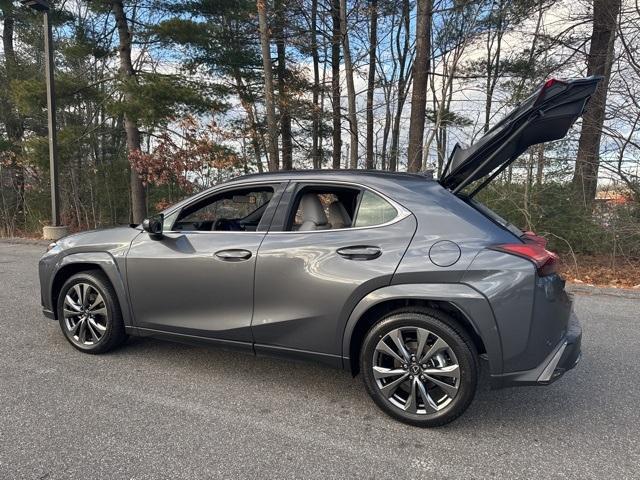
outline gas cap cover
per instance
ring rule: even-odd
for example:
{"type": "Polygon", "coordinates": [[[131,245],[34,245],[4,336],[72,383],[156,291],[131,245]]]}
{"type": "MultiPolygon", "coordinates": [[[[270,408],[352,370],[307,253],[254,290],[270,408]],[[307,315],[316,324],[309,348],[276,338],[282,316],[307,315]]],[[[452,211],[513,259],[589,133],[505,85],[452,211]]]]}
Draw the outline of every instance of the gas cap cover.
{"type": "Polygon", "coordinates": [[[442,267],[447,267],[455,264],[459,259],[461,255],[460,247],[454,242],[447,240],[441,240],[432,245],[429,251],[429,259],[436,265],[442,267]]]}

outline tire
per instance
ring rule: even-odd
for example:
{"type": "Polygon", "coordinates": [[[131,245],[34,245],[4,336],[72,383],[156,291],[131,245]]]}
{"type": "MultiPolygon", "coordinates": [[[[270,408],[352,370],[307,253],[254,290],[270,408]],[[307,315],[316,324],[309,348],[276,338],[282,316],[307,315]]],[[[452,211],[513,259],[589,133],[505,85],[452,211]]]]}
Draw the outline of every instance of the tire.
{"type": "Polygon", "coordinates": [[[65,338],[77,349],[83,352],[93,354],[101,354],[117,348],[125,342],[127,337],[117,296],[108,278],[100,271],[87,271],[73,275],[62,286],[57,302],[57,308],[59,323],[65,338]],[[82,298],[87,298],[83,303],[82,298]]]}
{"type": "Polygon", "coordinates": [[[413,310],[396,310],[384,317],[370,329],[361,348],[360,361],[360,370],[363,374],[366,389],[376,404],[388,415],[405,423],[420,427],[437,427],[453,421],[469,407],[475,395],[478,378],[478,357],[474,344],[464,330],[451,318],[437,310],[413,310]],[[417,351],[421,341],[423,346],[421,359],[417,351]],[[398,338],[404,347],[404,353],[398,346],[398,338]]]}

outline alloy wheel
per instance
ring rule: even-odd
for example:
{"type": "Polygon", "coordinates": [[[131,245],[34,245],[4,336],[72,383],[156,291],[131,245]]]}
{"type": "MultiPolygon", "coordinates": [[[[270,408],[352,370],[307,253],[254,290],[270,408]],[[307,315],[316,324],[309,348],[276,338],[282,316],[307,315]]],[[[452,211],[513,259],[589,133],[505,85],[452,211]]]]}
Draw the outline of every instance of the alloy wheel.
{"type": "Polygon", "coordinates": [[[87,283],[75,283],[68,291],[64,299],[63,308],[64,322],[69,338],[77,344],[81,346],[91,346],[97,344],[102,339],[106,332],[108,319],[107,306],[100,292],[93,286],[87,283]]]}
{"type": "Polygon", "coordinates": [[[407,413],[426,415],[438,412],[446,408],[457,395],[460,385],[460,368],[455,354],[447,342],[430,330],[417,327],[401,327],[392,330],[384,335],[378,342],[374,351],[372,366],[375,382],[380,392],[389,403],[407,413]]]}

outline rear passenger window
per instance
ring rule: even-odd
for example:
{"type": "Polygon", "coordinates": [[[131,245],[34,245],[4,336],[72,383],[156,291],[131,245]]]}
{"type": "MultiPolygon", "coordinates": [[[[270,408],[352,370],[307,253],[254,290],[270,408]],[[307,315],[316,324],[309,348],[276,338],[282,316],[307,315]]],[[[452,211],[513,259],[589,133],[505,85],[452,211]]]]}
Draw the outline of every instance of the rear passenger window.
{"type": "Polygon", "coordinates": [[[350,228],[360,193],[358,189],[345,187],[321,186],[308,186],[299,191],[294,202],[293,215],[286,230],[301,231],[328,230],[350,228]]]}
{"type": "Polygon", "coordinates": [[[364,190],[353,226],[356,227],[363,227],[379,225],[389,222],[397,216],[398,212],[391,204],[381,197],[369,191],[364,190]]]}
{"type": "Polygon", "coordinates": [[[295,231],[302,231],[331,230],[374,226],[388,223],[397,217],[398,211],[386,200],[380,196],[367,190],[343,186],[309,185],[299,190],[296,195],[287,225],[284,230],[295,231]]]}

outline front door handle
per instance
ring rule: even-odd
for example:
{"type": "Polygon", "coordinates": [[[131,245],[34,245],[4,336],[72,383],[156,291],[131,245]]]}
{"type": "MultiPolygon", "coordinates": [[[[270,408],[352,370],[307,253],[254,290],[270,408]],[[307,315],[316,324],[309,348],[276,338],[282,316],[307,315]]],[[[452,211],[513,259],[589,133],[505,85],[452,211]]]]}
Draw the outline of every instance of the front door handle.
{"type": "Polygon", "coordinates": [[[230,249],[226,250],[222,250],[215,253],[215,256],[219,259],[224,261],[235,262],[241,261],[249,259],[253,255],[250,251],[242,249],[230,249]]]}
{"type": "Polygon", "coordinates": [[[344,258],[351,260],[370,260],[378,258],[382,253],[381,249],[379,247],[371,246],[352,246],[348,247],[344,247],[337,250],[337,253],[344,258]]]}

